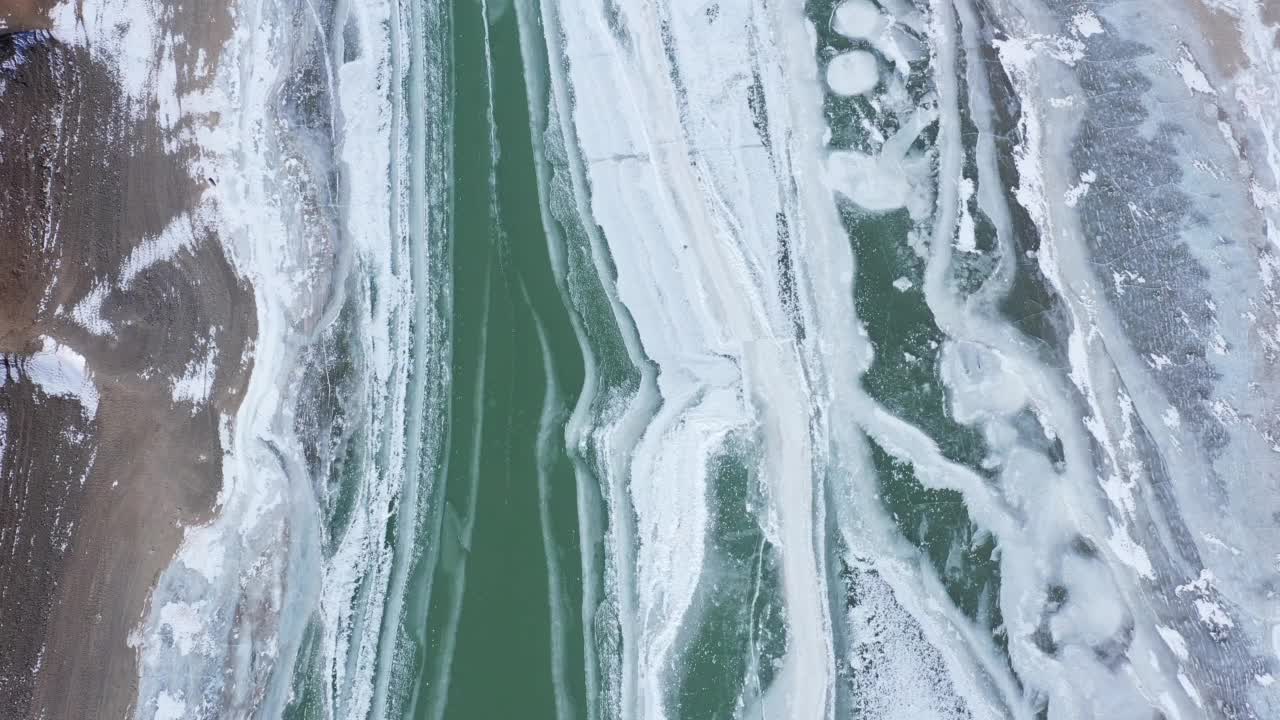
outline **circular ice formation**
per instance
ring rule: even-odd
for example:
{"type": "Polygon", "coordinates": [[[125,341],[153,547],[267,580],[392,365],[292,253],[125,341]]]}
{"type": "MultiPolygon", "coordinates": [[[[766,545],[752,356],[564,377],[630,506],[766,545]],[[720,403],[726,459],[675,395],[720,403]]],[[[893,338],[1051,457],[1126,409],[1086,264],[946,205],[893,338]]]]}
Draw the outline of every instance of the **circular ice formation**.
{"type": "Polygon", "coordinates": [[[827,81],[832,91],[841,95],[858,95],[872,90],[878,82],[879,72],[875,55],[869,52],[858,50],[838,55],[829,62],[827,69],[827,81]]]}
{"type": "Polygon", "coordinates": [[[834,31],[851,39],[866,39],[870,38],[879,32],[885,23],[885,19],[878,7],[869,0],[848,0],[837,7],[834,14],[832,25],[834,31]]]}

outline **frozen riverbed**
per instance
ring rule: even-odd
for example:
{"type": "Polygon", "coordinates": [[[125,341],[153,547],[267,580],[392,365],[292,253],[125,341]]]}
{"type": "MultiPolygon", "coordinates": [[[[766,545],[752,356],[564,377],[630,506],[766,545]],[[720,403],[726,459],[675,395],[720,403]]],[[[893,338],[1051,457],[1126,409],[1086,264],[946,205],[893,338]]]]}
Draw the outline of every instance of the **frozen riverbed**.
{"type": "MultiPolygon", "coordinates": [[[[46,291],[28,343],[6,347],[0,391],[75,409],[90,435],[119,420],[120,362],[181,345],[181,358],[138,370],[177,416],[215,437],[219,484],[211,508],[152,519],[180,536],[116,656],[137,659],[135,718],[552,718],[559,720],[1002,718],[1266,718],[1280,716],[1280,390],[1280,10],[1264,0],[716,0],[373,0],[232,0],[196,53],[182,7],[164,0],[87,0],[22,10],[23,31],[0,70],[18,74],[50,42],[76,49],[118,89],[118,113],[155,130],[157,153],[195,180],[181,212],[155,220],[114,266],[46,291]],[[180,316],[200,293],[149,291],[158,271],[216,247],[226,272],[250,289],[242,351],[225,322],[192,321],[193,335],[131,344],[137,302],[180,316]]],[[[0,413],[0,471],[25,446],[16,410],[0,413]]],[[[40,242],[55,248],[62,222],[53,203],[40,242]]]]}

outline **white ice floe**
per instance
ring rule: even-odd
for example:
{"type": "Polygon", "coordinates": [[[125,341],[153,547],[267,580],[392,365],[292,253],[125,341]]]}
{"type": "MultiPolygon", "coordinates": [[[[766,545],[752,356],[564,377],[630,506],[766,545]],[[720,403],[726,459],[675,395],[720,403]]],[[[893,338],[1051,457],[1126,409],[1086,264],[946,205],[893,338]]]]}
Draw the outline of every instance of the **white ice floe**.
{"type": "Polygon", "coordinates": [[[826,164],[826,180],[831,188],[867,211],[879,212],[907,208],[914,219],[928,214],[931,197],[926,187],[931,169],[928,157],[912,153],[912,145],[921,133],[937,116],[925,108],[913,113],[907,122],[883,143],[876,157],[853,151],[833,151],[828,156],[826,164]]]}
{"type": "Polygon", "coordinates": [[[927,49],[906,31],[912,23],[883,10],[868,0],[847,0],[836,7],[832,15],[831,24],[833,30],[853,40],[864,41],[890,63],[895,71],[904,76],[909,72],[911,62],[919,60],[927,55],[927,49]]]}
{"type": "Polygon", "coordinates": [[[869,0],[847,0],[836,7],[833,16],[832,26],[835,31],[852,39],[867,39],[877,36],[887,24],[887,19],[879,8],[869,0]]]}
{"type": "Polygon", "coordinates": [[[958,421],[975,425],[987,418],[1012,416],[1026,406],[1031,395],[1024,379],[1019,374],[1017,361],[1005,357],[997,350],[974,343],[961,341],[944,344],[940,362],[940,376],[948,389],[953,414],[958,421]]]}
{"type": "Polygon", "coordinates": [[[830,182],[839,192],[864,209],[875,212],[893,210],[905,207],[912,196],[913,191],[910,179],[896,160],[872,157],[860,153],[848,151],[832,152],[828,160],[827,172],[830,182]]]}
{"type": "Polygon", "coordinates": [[[878,61],[874,54],[868,51],[857,50],[837,55],[829,61],[827,68],[827,81],[833,92],[847,96],[864,94],[874,89],[879,81],[878,61]]]}

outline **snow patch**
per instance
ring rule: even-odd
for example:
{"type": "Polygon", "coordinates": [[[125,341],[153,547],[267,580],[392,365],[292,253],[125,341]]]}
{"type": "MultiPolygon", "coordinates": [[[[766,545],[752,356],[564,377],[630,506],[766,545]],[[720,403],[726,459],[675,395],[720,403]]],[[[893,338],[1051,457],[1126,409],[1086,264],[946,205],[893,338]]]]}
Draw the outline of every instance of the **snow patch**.
{"type": "Polygon", "coordinates": [[[192,413],[197,412],[199,406],[208,402],[214,384],[217,368],[216,360],[218,353],[218,349],[212,338],[215,329],[210,327],[210,333],[205,342],[205,351],[188,362],[182,375],[171,380],[171,395],[175,403],[187,402],[193,404],[192,413]]]}
{"type": "Polygon", "coordinates": [[[225,556],[227,549],[214,532],[205,527],[185,529],[183,543],[177,559],[187,568],[199,574],[210,583],[215,583],[223,576],[225,556]]]}
{"type": "Polygon", "coordinates": [[[959,195],[958,199],[959,217],[956,240],[956,247],[959,251],[972,253],[977,251],[975,223],[969,208],[969,204],[976,192],[976,186],[972,179],[965,177],[961,177],[958,186],[959,195]]]}
{"type": "Polygon", "coordinates": [[[1080,174],[1079,179],[1079,183],[1068,189],[1064,195],[1065,204],[1069,207],[1075,207],[1079,201],[1088,193],[1092,185],[1097,179],[1095,171],[1087,171],[1080,174]]]}
{"type": "Polygon", "coordinates": [[[154,720],[182,720],[187,717],[187,710],[182,693],[172,694],[167,691],[162,691],[156,698],[156,709],[153,716],[154,720]]]}
{"type": "Polygon", "coordinates": [[[100,394],[92,381],[84,357],[71,348],[46,336],[42,338],[42,349],[22,359],[15,365],[10,365],[5,376],[0,379],[0,386],[11,380],[17,380],[24,376],[37,384],[46,395],[75,398],[79,400],[87,417],[92,418],[96,416],[100,394]]]}
{"type": "Polygon", "coordinates": [[[102,304],[105,299],[108,289],[104,283],[97,283],[71,311],[71,316],[74,321],[89,332],[97,336],[108,337],[113,335],[113,327],[101,316],[102,304]]]}
{"type": "Polygon", "coordinates": [[[1176,64],[1176,68],[1184,83],[1190,91],[1215,96],[1217,92],[1212,86],[1208,79],[1184,46],[1181,56],[1176,64]]]}
{"type": "Polygon", "coordinates": [[[1177,630],[1161,625],[1156,625],[1157,632],[1165,643],[1170,649],[1180,660],[1185,661],[1189,659],[1189,652],[1185,639],[1177,630]]]}
{"type": "Polygon", "coordinates": [[[185,214],[172,219],[160,234],[147,239],[136,247],[125,260],[120,269],[120,286],[127,289],[138,274],[158,263],[171,259],[181,250],[185,248],[189,249],[195,246],[192,227],[193,219],[185,214]]]}
{"type": "Polygon", "coordinates": [[[1112,534],[1108,541],[1108,545],[1119,561],[1130,567],[1141,576],[1151,580],[1155,579],[1155,573],[1146,550],[1135,542],[1129,534],[1127,528],[1118,525],[1109,517],[1107,523],[1111,526],[1112,534]]]}
{"type": "Polygon", "coordinates": [[[1091,11],[1085,11],[1075,15],[1072,20],[1072,26],[1074,31],[1081,36],[1087,38],[1104,32],[1101,22],[1097,16],[1091,11]]]}
{"type": "Polygon", "coordinates": [[[161,631],[167,628],[171,636],[173,645],[181,655],[187,655],[195,651],[203,651],[209,643],[201,616],[205,603],[201,601],[196,603],[178,602],[170,602],[162,607],[159,615],[161,631]]]}
{"type": "Polygon", "coordinates": [[[53,35],[60,40],[85,46],[91,49],[95,58],[117,69],[122,88],[128,97],[135,102],[148,98],[155,85],[152,68],[158,59],[156,50],[162,45],[156,40],[160,33],[150,2],[113,2],[109,0],[69,0],[58,5],[50,11],[53,35]],[[83,21],[77,18],[77,9],[83,21]]]}
{"type": "Polygon", "coordinates": [[[1217,593],[1214,583],[1216,578],[1210,570],[1203,568],[1196,580],[1178,586],[1174,592],[1179,596],[1186,594],[1193,596],[1192,601],[1202,624],[1206,626],[1215,638],[1220,637],[1236,625],[1227,611],[1217,600],[1217,593]]]}

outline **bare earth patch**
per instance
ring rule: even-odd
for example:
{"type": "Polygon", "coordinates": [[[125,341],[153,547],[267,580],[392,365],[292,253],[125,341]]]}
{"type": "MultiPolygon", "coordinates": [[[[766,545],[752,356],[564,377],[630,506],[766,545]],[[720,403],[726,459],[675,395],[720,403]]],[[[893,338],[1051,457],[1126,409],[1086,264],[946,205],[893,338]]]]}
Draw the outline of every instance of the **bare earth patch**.
{"type": "MultiPolygon", "coordinates": [[[[173,143],[175,128],[158,124],[153,106],[140,114],[127,107],[115,74],[83,48],[65,44],[43,32],[0,36],[0,63],[15,59],[0,76],[0,306],[0,347],[4,364],[0,376],[0,640],[0,718],[118,718],[127,715],[136,695],[137,656],[128,643],[151,588],[181,542],[184,526],[207,519],[221,484],[220,426],[234,416],[247,382],[249,349],[256,331],[253,292],[229,263],[216,236],[192,216],[209,179],[189,177],[187,166],[198,150],[173,143]],[[33,369],[33,354],[49,341],[82,355],[98,399],[95,413],[74,397],[48,392],[33,369]],[[123,270],[138,248],[177,230],[189,238],[179,250],[123,270]],[[174,391],[175,382],[195,367],[211,379],[196,398],[174,391]]],[[[231,29],[227,7],[187,3],[184,10],[165,10],[165,30],[187,38],[175,56],[181,82],[198,85],[231,29]]],[[[0,14],[8,29],[47,28],[42,5],[18,2],[0,14]]]]}

